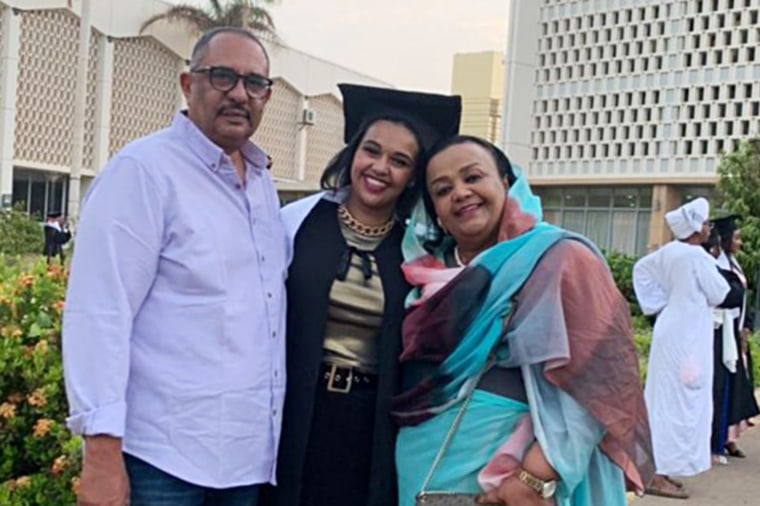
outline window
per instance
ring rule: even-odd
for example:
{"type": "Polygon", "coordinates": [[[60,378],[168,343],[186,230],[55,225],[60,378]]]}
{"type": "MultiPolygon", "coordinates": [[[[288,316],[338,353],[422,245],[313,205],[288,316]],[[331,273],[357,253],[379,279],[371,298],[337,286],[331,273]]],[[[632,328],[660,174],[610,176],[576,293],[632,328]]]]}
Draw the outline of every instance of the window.
{"type": "Polygon", "coordinates": [[[12,188],[12,204],[17,205],[23,205],[23,209],[33,217],[41,221],[50,210],[65,210],[68,187],[68,178],[54,175],[39,171],[30,171],[18,168],[14,170],[12,188]]]}

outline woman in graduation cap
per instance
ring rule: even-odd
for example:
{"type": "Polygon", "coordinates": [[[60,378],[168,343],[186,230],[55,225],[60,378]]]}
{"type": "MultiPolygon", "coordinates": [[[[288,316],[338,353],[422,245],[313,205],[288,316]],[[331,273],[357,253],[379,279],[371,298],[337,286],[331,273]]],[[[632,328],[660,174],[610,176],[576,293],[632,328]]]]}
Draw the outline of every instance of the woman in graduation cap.
{"type": "Polygon", "coordinates": [[[277,471],[277,487],[268,490],[263,504],[282,506],[385,506],[395,504],[397,495],[394,456],[396,429],[389,415],[390,398],[398,392],[398,358],[401,347],[400,329],[408,287],[401,273],[403,224],[416,193],[414,176],[424,162],[427,149],[441,136],[458,132],[461,109],[460,98],[362,86],[342,84],[346,146],[335,156],[324,171],[321,182],[324,192],[284,207],[283,217],[295,243],[288,276],[287,365],[287,387],[277,471]]]}
{"type": "Polygon", "coordinates": [[[749,372],[752,366],[749,351],[748,337],[752,329],[752,322],[747,313],[747,302],[746,297],[747,279],[736,257],[741,247],[741,231],[736,227],[737,215],[730,215],[712,221],[720,237],[720,252],[718,258],[718,266],[730,276],[738,279],[741,292],[740,300],[734,309],[724,310],[721,314],[725,317],[719,328],[715,330],[715,359],[713,400],[714,404],[711,446],[713,454],[719,459],[726,456],[742,458],[746,455],[737,445],[738,437],[746,427],[746,421],[760,413],[754,397],[754,391],[749,372]]]}
{"type": "Polygon", "coordinates": [[[477,495],[486,503],[526,506],[625,506],[625,479],[642,492],[652,473],[651,447],[628,306],[616,286],[600,252],[587,239],[544,222],[539,199],[533,195],[526,179],[494,145],[473,136],[454,136],[435,146],[421,180],[424,202],[414,209],[404,240],[404,273],[415,288],[408,300],[410,308],[403,325],[403,393],[394,399],[394,417],[402,426],[397,445],[400,505],[426,504],[434,493],[477,495]]]}

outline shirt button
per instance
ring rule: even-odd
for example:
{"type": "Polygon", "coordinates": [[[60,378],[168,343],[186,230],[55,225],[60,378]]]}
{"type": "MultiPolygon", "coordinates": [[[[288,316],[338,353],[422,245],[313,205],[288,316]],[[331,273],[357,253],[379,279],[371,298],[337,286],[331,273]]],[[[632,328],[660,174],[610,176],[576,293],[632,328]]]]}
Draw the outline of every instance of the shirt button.
{"type": "Polygon", "coordinates": [[[269,292],[268,291],[267,296],[270,300],[272,297],[272,296],[271,292],[269,292]]]}
{"type": "Polygon", "coordinates": [[[265,262],[265,258],[264,255],[261,255],[260,258],[260,260],[262,263],[265,262]]]}
{"type": "Polygon", "coordinates": [[[276,417],[278,412],[277,409],[273,409],[273,417],[276,417]]]}
{"type": "Polygon", "coordinates": [[[235,185],[236,190],[237,189],[241,189],[241,184],[237,183],[235,185]]]}
{"type": "Polygon", "coordinates": [[[272,333],[272,337],[273,339],[276,338],[276,331],[273,331],[272,333]]]}

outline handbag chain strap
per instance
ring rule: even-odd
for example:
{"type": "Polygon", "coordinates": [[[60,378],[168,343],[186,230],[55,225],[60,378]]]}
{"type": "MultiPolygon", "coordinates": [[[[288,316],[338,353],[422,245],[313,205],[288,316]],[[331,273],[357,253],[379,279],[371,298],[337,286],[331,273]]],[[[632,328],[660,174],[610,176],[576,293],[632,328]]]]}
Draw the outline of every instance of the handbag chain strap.
{"type": "Polygon", "coordinates": [[[492,364],[494,360],[495,353],[491,353],[489,359],[472,382],[468,387],[468,391],[448,431],[423,483],[420,493],[426,492],[438,467],[450,445],[460,425],[467,408],[472,398],[475,389],[486,371],[492,364]]]}
{"type": "MultiPolygon", "coordinates": [[[[432,480],[433,477],[452,441],[455,434],[460,426],[467,408],[472,398],[474,391],[485,373],[488,371],[495,361],[497,349],[499,344],[498,338],[490,352],[486,362],[468,387],[468,391],[447,433],[426,477],[423,483],[420,493],[425,493],[432,480]]],[[[517,303],[516,299],[513,299],[511,309],[504,329],[508,328],[513,318],[516,311],[517,303]]]]}

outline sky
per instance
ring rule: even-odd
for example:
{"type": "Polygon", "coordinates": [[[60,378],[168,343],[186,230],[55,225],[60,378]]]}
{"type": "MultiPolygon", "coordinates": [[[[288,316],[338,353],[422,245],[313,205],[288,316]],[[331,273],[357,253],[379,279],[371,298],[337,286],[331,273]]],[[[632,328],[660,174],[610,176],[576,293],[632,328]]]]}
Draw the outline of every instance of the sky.
{"type": "MultiPolygon", "coordinates": [[[[280,35],[286,44],[294,48],[389,83],[395,87],[443,93],[450,92],[453,55],[457,53],[497,50],[503,52],[506,45],[507,9],[508,0],[279,0],[278,5],[269,7],[280,35]]],[[[203,5],[205,0],[189,0],[190,4],[203,5]]]]}

